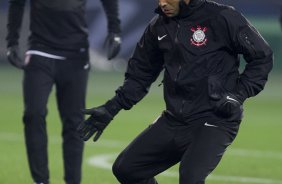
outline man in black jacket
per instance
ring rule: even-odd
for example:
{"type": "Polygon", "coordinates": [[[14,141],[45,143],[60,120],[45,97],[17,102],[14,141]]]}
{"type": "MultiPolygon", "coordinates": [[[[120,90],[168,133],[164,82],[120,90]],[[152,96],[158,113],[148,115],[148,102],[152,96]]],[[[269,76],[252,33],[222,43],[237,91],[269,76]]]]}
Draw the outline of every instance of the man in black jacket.
{"type": "Polygon", "coordinates": [[[150,86],[164,69],[164,76],[163,80],[166,109],[157,120],[140,134],[118,157],[113,166],[113,172],[121,184],[156,184],[155,176],[177,163],[180,163],[180,184],[204,184],[206,178],[218,164],[225,150],[233,141],[237,134],[242,117],[243,107],[243,102],[249,97],[255,96],[263,89],[273,65],[273,53],[268,45],[252,25],[239,13],[231,7],[204,0],[159,0],[159,6],[156,10],[157,15],[150,22],[138,44],[132,57],[129,61],[124,83],[116,92],[115,96],[103,105],[92,109],[87,109],[84,113],[92,115],[77,128],[81,136],[86,141],[94,134],[94,142],[98,139],[106,127],[121,109],[129,109],[143,98],[147,93],[150,86]],[[238,57],[242,54],[247,63],[241,75],[238,70],[240,61],[238,57]]]}
{"type": "MultiPolygon", "coordinates": [[[[31,0],[30,21],[30,26],[31,34],[29,38],[29,49],[26,53],[26,57],[24,63],[19,55],[18,50],[18,40],[25,4],[25,0],[10,0],[9,4],[7,46],[8,46],[8,59],[14,66],[24,69],[23,91],[24,93],[24,117],[23,115],[25,139],[30,170],[34,183],[49,184],[49,178],[46,123],[47,107],[47,101],[53,85],[55,84],[58,107],[62,123],[63,150],[64,168],[64,179],[67,184],[79,184],[81,180],[81,170],[83,150],[84,143],[77,134],[76,129],[79,123],[84,120],[84,116],[80,109],[85,108],[85,99],[89,68],[88,38],[87,27],[85,18],[86,4],[86,0],[31,0]]],[[[118,17],[118,4],[117,0],[101,0],[107,15],[108,21],[108,35],[106,44],[108,49],[108,59],[112,59],[119,52],[120,46],[120,21],[118,17]]]]}

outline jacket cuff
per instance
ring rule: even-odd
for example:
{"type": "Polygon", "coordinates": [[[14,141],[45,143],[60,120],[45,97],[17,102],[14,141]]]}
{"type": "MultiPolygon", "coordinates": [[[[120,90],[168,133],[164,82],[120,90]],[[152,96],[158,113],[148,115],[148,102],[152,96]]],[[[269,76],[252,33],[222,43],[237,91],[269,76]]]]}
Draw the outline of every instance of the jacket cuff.
{"type": "Polygon", "coordinates": [[[117,102],[115,98],[114,98],[110,100],[105,103],[105,107],[109,112],[112,116],[114,116],[122,109],[123,109],[121,105],[117,102]]]}
{"type": "Polygon", "coordinates": [[[239,86],[241,87],[237,89],[235,93],[236,97],[243,103],[248,97],[247,92],[245,91],[243,86],[239,86]]]}

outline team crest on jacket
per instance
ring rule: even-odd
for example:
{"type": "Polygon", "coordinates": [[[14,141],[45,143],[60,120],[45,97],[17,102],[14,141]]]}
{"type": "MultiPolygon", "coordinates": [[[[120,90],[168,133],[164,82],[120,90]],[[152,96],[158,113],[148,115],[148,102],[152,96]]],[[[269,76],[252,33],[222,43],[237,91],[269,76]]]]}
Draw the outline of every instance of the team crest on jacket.
{"type": "Polygon", "coordinates": [[[206,36],[205,32],[207,31],[207,27],[202,27],[198,25],[197,28],[192,27],[191,30],[193,33],[191,40],[190,38],[191,44],[192,44],[198,47],[205,45],[206,45],[206,44],[208,40],[206,37],[206,36]]]}

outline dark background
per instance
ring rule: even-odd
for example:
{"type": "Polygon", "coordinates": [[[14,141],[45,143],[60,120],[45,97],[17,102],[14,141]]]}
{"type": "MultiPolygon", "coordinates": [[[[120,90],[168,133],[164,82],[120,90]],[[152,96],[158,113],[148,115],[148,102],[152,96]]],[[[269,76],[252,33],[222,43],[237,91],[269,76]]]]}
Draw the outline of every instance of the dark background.
{"type": "MultiPolygon", "coordinates": [[[[272,47],[275,52],[276,59],[280,60],[280,53],[282,49],[281,38],[282,34],[278,23],[278,19],[282,2],[281,0],[217,0],[217,2],[231,5],[244,14],[258,29],[272,47]]],[[[129,58],[133,50],[145,27],[154,15],[154,10],[157,5],[157,0],[120,0],[120,14],[122,22],[122,35],[123,43],[121,52],[116,60],[118,64],[126,64],[127,59],[129,58]]],[[[91,47],[91,61],[95,69],[109,70],[113,69],[112,63],[106,62],[103,56],[103,43],[107,32],[105,15],[100,0],[88,0],[87,5],[87,18],[89,29],[89,39],[91,47]]],[[[5,40],[6,32],[6,24],[8,4],[8,0],[1,0],[0,5],[0,63],[7,63],[5,55],[6,51],[6,44],[5,40]]],[[[29,32],[28,33],[29,20],[28,22],[29,14],[29,1],[27,1],[27,6],[25,10],[24,22],[22,28],[20,45],[23,56],[26,49],[26,42],[29,32]]],[[[282,68],[278,62],[277,67],[282,68]]]]}

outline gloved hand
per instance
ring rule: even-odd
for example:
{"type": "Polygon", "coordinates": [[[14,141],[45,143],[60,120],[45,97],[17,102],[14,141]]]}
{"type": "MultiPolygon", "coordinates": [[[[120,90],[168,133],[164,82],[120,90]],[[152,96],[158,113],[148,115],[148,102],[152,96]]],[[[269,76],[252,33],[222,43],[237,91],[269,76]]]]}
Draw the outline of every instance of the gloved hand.
{"type": "Polygon", "coordinates": [[[215,112],[221,116],[226,118],[230,117],[234,114],[240,112],[240,113],[242,112],[242,108],[243,100],[240,100],[239,97],[231,93],[224,93],[222,94],[217,96],[217,98],[213,98],[214,101],[215,99],[215,112]]]}
{"type": "Polygon", "coordinates": [[[108,60],[111,60],[113,58],[119,53],[121,45],[121,39],[120,34],[114,33],[109,32],[107,36],[105,41],[104,46],[106,48],[107,52],[107,56],[108,60]]]}
{"type": "Polygon", "coordinates": [[[110,100],[107,103],[101,106],[92,108],[93,109],[85,109],[81,111],[85,114],[91,115],[90,116],[90,117],[79,125],[77,129],[78,132],[81,138],[85,141],[87,141],[92,135],[96,134],[94,137],[93,141],[96,142],[99,138],[108,124],[112,121],[114,116],[122,109],[121,106],[114,102],[110,100]]]}
{"type": "Polygon", "coordinates": [[[20,69],[22,69],[24,67],[24,63],[22,59],[19,56],[19,50],[18,45],[14,45],[10,47],[8,47],[7,52],[7,57],[9,62],[14,66],[20,69]]]}
{"type": "Polygon", "coordinates": [[[78,126],[77,130],[80,135],[81,138],[85,141],[87,141],[92,135],[96,134],[93,140],[96,141],[97,141],[103,132],[103,131],[111,121],[113,119],[113,115],[111,115],[109,111],[103,105],[98,107],[90,109],[85,109],[81,111],[85,114],[91,115],[90,116],[87,120],[83,122],[78,126]]]}

